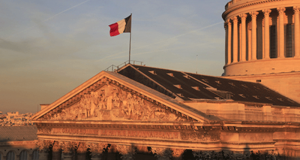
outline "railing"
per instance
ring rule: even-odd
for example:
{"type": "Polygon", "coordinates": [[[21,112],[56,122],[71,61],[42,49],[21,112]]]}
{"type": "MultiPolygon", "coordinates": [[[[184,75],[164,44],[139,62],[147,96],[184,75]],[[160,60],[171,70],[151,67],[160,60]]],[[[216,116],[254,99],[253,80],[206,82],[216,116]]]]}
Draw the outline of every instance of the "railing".
{"type": "Polygon", "coordinates": [[[143,62],[134,60],[130,60],[130,61],[129,63],[129,59],[128,61],[126,61],[118,65],[112,65],[105,69],[104,71],[116,71],[116,72],[121,68],[126,65],[130,63],[131,65],[132,64],[138,64],[143,65],[143,62]]]}

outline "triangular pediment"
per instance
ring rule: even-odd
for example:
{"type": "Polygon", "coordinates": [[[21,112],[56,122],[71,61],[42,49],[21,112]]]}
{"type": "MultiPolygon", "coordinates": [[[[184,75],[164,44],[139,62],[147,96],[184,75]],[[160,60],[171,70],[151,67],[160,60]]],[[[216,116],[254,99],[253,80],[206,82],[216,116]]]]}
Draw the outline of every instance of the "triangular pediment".
{"type": "Polygon", "coordinates": [[[120,88],[120,87],[113,84],[106,84],[100,88],[96,90],[86,94],[78,101],[70,106],[63,108],[62,110],[50,117],[50,120],[99,120],[130,121],[134,120],[135,121],[186,121],[186,119],[175,114],[175,112],[173,113],[147,100],[148,99],[141,98],[142,96],[138,95],[120,88]]]}
{"type": "Polygon", "coordinates": [[[201,122],[206,121],[206,118],[190,110],[181,104],[177,104],[170,100],[171,98],[160,93],[117,73],[102,72],[97,75],[50,105],[33,116],[33,121],[133,121],[156,122],[188,122],[186,121],[201,122]]]}

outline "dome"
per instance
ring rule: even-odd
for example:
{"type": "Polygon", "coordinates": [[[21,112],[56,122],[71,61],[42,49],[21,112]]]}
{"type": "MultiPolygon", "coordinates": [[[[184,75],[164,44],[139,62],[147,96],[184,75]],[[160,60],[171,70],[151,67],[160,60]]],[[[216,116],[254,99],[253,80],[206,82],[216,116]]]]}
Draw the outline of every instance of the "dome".
{"type": "Polygon", "coordinates": [[[300,71],[300,21],[299,14],[300,0],[231,0],[225,7],[225,11],[222,16],[225,22],[226,38],[226,62],[224,68],[225,72],[225,76],[229,76],[261,74],[282,73],[300,71]]]}

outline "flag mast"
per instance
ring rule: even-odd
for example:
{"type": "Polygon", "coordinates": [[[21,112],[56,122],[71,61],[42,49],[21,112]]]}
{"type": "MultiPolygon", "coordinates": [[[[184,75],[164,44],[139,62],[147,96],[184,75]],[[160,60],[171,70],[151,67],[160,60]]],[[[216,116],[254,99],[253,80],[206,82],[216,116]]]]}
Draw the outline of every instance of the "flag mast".
{"type": "Polygon", "coordinates": [[[131,51],[131,34],[132,20],[132,12],[130,16],[131,17],[130,20],[130,36],[129,49],[129,63],[130,65],[131,51]]]}

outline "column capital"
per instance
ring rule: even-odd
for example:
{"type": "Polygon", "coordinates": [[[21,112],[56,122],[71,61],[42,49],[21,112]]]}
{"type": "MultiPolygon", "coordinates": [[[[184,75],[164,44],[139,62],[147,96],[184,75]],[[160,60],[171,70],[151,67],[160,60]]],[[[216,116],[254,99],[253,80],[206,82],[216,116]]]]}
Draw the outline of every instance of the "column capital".
{"type": "Polygon", "coordinates": [[[92,158],[96,158],[100,157],[100,156],[104,150],[106,147],[107,149],[108,144],[106,143],[87,143],[88,149],[89,147],[91,152],[92,158]]]}
{"type": "Polygon", "coordinates": [[[174,148],[170,149],[174,152],[172,152],[173,157],[177,158],[180,157],[181,157],[185,150],[183,149],[175,149],[174,148]]]}
{"type": "Polygon", "coordinates": [[[252,11],[251,13],[250,11],[251,16],[256,16],[260,13],[256,11],[252,11]]]}
{"type": "Polygon", "coordinates": [[[226,26],[231,26],[232,24],[231,23],[231,19],[228,19],[224,22],[228,25],[226,26]]]}
{"type": "Polygon", "coordinates": [[[151,147],[152,149],[152,153],[155,154],[155,158],[156,156],[158,160],[170,160],[172,157],[172,151],[170,149],[159,147],[151,147]]]}
{"type": "Polygon", "coordinates": [[[270,14],[272,10],[270,9],[264,9],[263,11],[264,15],[268,15],[269,17],[269,13],[270,14]]]}
{"type": "Polygon", "coordinates": [[[224,27],[226,30],[227,26],[227,23],[225,21],[224,23],[224,27]]]}
{"type": "Polygon", "coordinates": [[[38,143],[37,141],[36,145],[40,151],[44,150],[48,150],[50,146],[51,145],[53,144],[49,141],[42,140],[38,140],[38,143]]]}
{"type": "Polygon", "coordinates": [[[92,153],[94,152],[101,153],[103,152],[104,148],[105,148],[109,145],[106,143],[87,143],[87,147],[90,148],[92,153]]]}
{"type": "Polygon", "coordinates": [[[252,17],[255,17],[260,13],[256,11],[254,11],[250,12],[250,13],[252,17]]]}
{"type": "Polygon", "coordinates": [[[116,145],[118,147],[116,147],[118,152],[123,156],[120,157],[124,160],[131,160],[135,159],[133,158],[136,152],[135,148],[131,145],[118,145],[120,144],[116,145]]]}
{"type": "Polygon", "coordinates": [[[293,9],[295,13],[299,13],[299,7],[298,6],[294,6],[293,9]]]}
{"type": "Polygon", "coordinates": [[[77,152],[80,153],[85,153],[87,151],[87,147],[86,143],[82,142],[80,142],[76,144],[77,146],[77,152]]]}
{"type": "Polygon", "coordinates": [[[60,142],[56,141],[53,143],[52,151],[53,149],[54,152],[58,152],[61,148],[60,142]]]}
{"type": "Polygon", "coordinates": [[[244,13],[245,14],[240,14],[239,17],[243,20],[245,20],[246,19],[248,15],[244,13]]]}
{"type": "Polygon", "coordinates": [[[72,152],[73,147],[71,143],[72,142],[65,141],[67,142],[60,142],[60,146],[61,146],[63,154],[64,153],[68,153],[72,152]]]}
{"type": "Polygon", "coordinates": [[[238,22],[238,17],[236,16],[232,18],[232,19],[234,23],[238,22]]]}
{"type": "Polygon", "coordinates": [[[281,7],[277,8],[277,10],[279,13],[280,14],[281,14],[287,9],[284,7],[281,7]]]}

